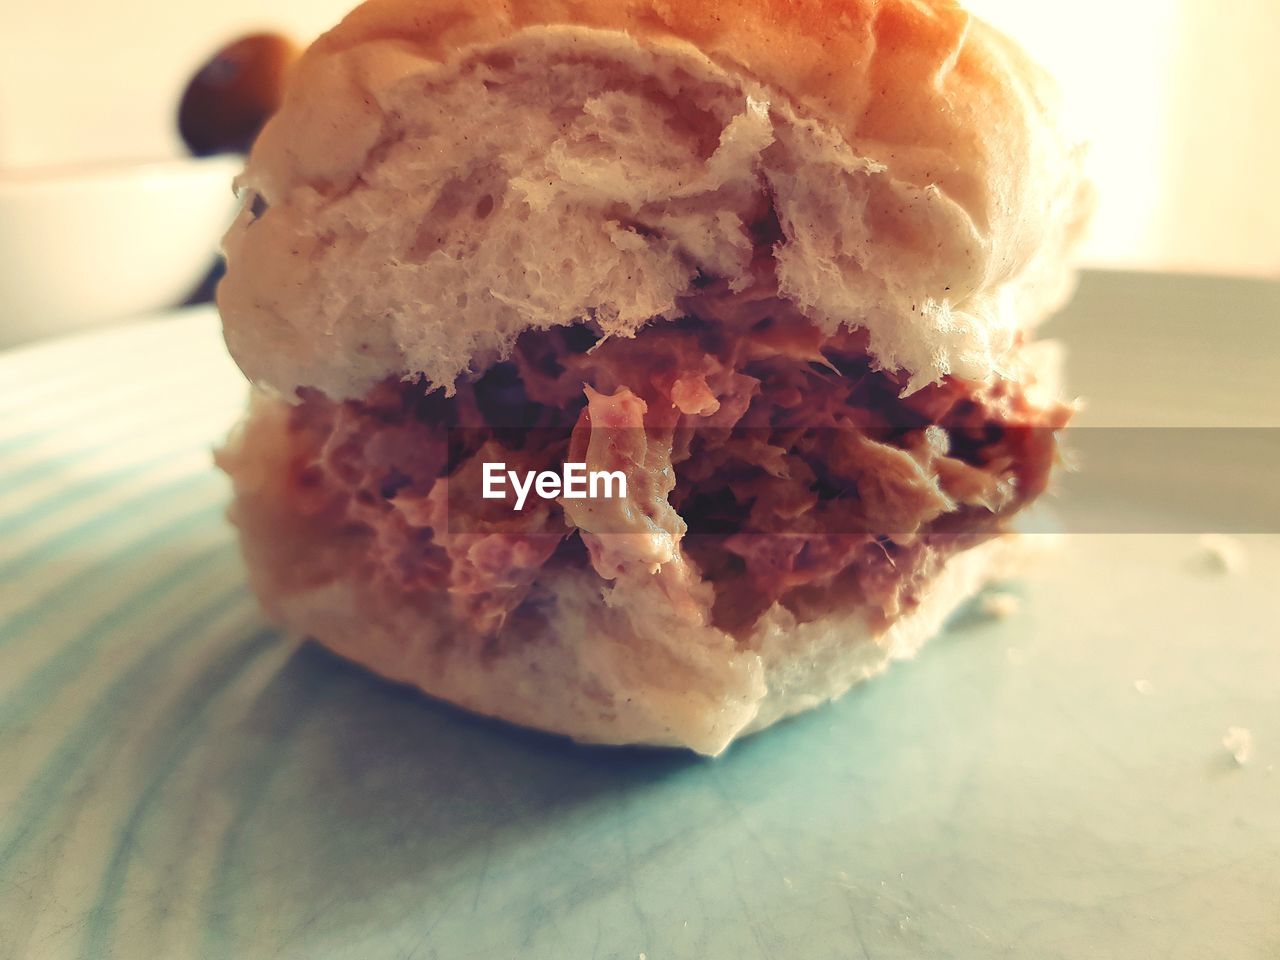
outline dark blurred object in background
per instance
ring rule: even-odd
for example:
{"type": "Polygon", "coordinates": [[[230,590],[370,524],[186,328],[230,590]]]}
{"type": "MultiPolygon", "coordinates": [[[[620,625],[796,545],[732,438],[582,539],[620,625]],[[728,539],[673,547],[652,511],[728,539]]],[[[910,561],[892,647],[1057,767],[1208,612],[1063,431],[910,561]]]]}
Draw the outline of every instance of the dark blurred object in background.
{"type": "Polygon", "coordinates": [[[223,47],[192,78],[181,99],[178,120],[181,136],[191,151],[198,156],[229,152],[246,153],[261,127],[280,105],[288,72],[300,51],[294,43],[279,34],[263,33],[243,37],[223,47]]]}

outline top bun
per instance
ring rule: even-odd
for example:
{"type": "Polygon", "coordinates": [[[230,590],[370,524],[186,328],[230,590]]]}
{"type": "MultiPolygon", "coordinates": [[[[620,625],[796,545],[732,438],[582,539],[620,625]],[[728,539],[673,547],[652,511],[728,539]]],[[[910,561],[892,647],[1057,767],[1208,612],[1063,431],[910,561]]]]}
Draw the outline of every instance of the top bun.
{"type": "Polygon", "coordinates": [[[226,241],[228,272],[218,293],[229,347],[251,380],[286,394],[308,385],[337,398],[359,396],[386,376],[420,376],[441,388],[502,358],[522,330],[591,321],[608,336],[629,336],[646,323],[699,312],[700,297],[781,297],[823,328],[864,327],[879,365],[908,374],[912,389],[949,375],[978,380],[1008,372],[1019,335],[1058,306],[1071,289],[1068,260],[1089,206],[1079,146],[1059,129],[1053,84],[1009,39],[945,0],[720,0],[708,4],[650,0],[369,0],[315,44],[299,64],[282,108],[264,130],[238,183],[247,200],[226,241]]]}

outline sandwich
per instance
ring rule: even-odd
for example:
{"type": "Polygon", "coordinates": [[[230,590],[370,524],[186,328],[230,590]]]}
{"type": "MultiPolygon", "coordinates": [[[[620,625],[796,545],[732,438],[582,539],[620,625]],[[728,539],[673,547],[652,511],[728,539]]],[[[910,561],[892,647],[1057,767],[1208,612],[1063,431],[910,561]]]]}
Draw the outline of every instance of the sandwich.
{"type": "Polygon", "coordinates": [[[228,269],[217,293],[227,346],[253,386],[248,413],[217,457],[235,487],[231,510],[255,591],[276,623],[382,675],[474,712],[592,743],[678,746],[714,756],[739,737],[829,700],[919,649],[959,604],[1019,561],[1015,518],[1048,487],[1071,406],[1060,399],[1054,349],[1034,331],[1072,292],[1072,255],[1091,209],[1080,144],[1063,130],[1054,84],[1010,40],[948,0],[504,0],[369,0],[306,51],[237,183],[243,207],[224,244],[228,269]]]}

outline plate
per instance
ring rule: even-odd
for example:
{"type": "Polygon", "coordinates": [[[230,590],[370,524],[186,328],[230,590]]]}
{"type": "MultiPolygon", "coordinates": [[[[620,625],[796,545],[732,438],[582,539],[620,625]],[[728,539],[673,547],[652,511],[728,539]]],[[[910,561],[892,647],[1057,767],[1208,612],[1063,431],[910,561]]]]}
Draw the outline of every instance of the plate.
{"type": "MultiPolygon", "coordinates": [[[[365,674],[315,647],[281,641],[254,607],[223,512],[229,491],[207,452],[236,418],[246,393],[208,309],[0,356],[0,957],[329,958],[979,958],[1268,958],[1280,955],[1280,636],[1277,624],[1280,541],[1265,503],[1232,542],[1245,568],[1215,573],[1194,517],[1125,523],[1166,510],[1159,498],[1095,513],[1095,530],[1062,535],[1023,582],[1003,586],[1002,619],[971,606],[920,655],[833,704],[737,744],[716,761],[677,752],[586,748],[471,717],[365,674]],[[1250,731],[1252,752],[1240,765],[1223,742],[1231,728],[1250,731]]],[[[1280,294],[1276,284],[1094,273],[1069,313],[1050,327],[1072,350],[1072,385],[1091,398],[1083,426],[1154,429],[1280,426],[1280,294]]],[[[1224,469],[1187,452],[1186,476],[1211,484],[1224,469]]]]}

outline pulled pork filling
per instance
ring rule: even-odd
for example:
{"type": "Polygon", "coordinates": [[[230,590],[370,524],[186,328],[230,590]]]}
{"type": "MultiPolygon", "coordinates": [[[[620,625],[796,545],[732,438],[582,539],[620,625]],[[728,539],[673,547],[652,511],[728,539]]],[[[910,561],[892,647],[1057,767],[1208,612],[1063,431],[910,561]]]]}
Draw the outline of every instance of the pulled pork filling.
{"type": "Polygon", "coordinates": [[[883,624],[915,604],[918,592],[949,556],[998,532],[1010,516],[1043,491],[1055,458],[1055,432],[1067,421],[1068,408],[1040,409],[1028,402],[1022,385],[1007,381],[980,384],[950,378],[904,397],[905,377],[876,368],[859,331],[825,335],[780,300],[744,302],[727,293],[715,299],[725,316],[651,324],[631,340],[599,339],[589,324],[524,333],[510,358],[459,384],[452,397],[416,382],[387,381],[360,401],[336,402],[304,390],[289,422],[292,504],[312,520],[356,532],[367,546],[361,576],[448,605],[454,617],[482,635],[493,635],[522,603],[548,565],[589,565],[607,582],[656,577],[677,611],[743,637],[773,603],[784,605],[802,622],[856,606],[883,624]],[[516,512],[512,500],[482,499],[483,463],[501,462],[514,471],[559,470],[566,461],[586,463],[588,470],[622,470],[628,479],[626,499],[529,500],[516,512]]]}

